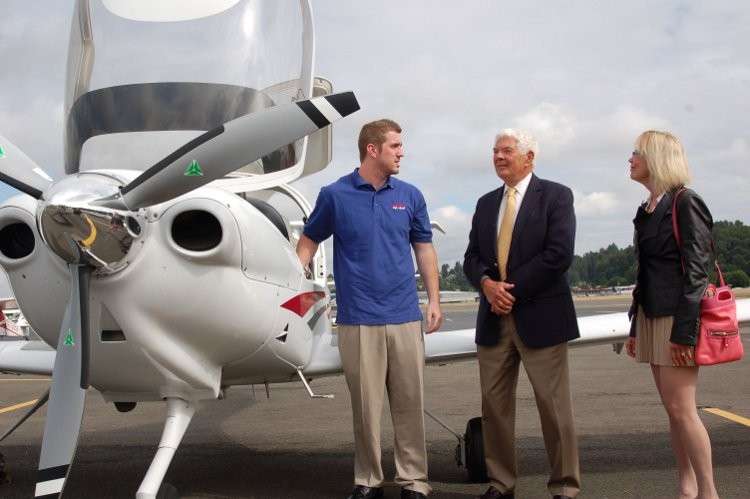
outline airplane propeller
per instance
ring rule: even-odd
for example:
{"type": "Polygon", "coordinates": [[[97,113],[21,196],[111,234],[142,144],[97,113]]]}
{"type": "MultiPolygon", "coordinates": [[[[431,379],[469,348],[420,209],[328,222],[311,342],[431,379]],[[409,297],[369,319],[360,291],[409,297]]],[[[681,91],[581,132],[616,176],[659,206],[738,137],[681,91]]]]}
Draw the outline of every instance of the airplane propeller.
{"type": "Polygon", "coordinates": [[[238,118],[205,133],[179,148],[126,185],[118,194],[101,200],[97,203],[111,208],[135,210],[167,201],[195,189],[236,170],[284,146],[358,110],[359,106],[352,92],[345,92],[270,108],[238,118]]]}
{"type": "Polygon", "coordinates": [[[85,264],[72,264],[71,269],[71,290],[59,336],[51,386],[48,412],[43,435],[41,454],[37,478],[35,497],[57,497],[61,494],[76,450],[81,427],[88,383],[89,349],[89,330],[88,323],[89,285],[92,268],[85,264]]]}
{"type": "Polygon", "coordinates": [[[0,180],[9,185],[37,199],[41,197],[43,192],[51,185],[52,179],[31,159],[2,135],[0,135],[0,180]]]}
{"type": "Polygon", "coordinates": [[[179,148],[120,189],[111,184],[94,185],[101,181],[70,177],[55,183],[25,154],[0,135],[0,180],[41,201],[44,207],[38,212],[40,232],[48,248],[69,264],[71,279],[70,294],[59,335],[37,481],[36,497],[58,497],[62,492],[78,442],[89,379],[89,298],[91,277],[95,271],[112,272],[121,269],[131,243],[120,245],[117,251],[108,250],[105,238],[121,237],[120,242],[130,241],[135,229],[126,223],[117,228],[113,222],[130,216],[134,211],[170,200],[207,184],[358,110],[359,104],[351,91],[270,108],[235,119],[203,134],[179,148]],[[98,234],[96,223],[111,223],[106,235],[98,234]],[[81,199],[87,185],[90,199],[81,199]]]}

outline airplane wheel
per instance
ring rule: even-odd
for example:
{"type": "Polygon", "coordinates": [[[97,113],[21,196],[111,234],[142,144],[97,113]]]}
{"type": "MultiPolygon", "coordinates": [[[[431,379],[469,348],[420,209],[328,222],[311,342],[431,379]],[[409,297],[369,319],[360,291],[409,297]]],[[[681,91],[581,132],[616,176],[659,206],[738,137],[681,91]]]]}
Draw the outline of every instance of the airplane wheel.
{"type": "Polygon", "coordinates": [[[481,417],[476,417],[469,420],[466,427],[466,432],[464,436],[466,455],[466,467],[470,481],[475,483],[488,481],[484,452],[482,430],[482,422],[481,417]]]}
{"type": "Polygon", "coordinates": [[[13,481],[11,474],[7,472],[0,472],[0,486],[10,485],[13,481]]]}
{"type": "Polygon", "coordinates": [[[162,482],[156,495],[156,499],[180,499],[180,496],[175,486],[165,482],[162,482]]]}
{"type": "Polygon", "coordinates": [[[116,408],[119,412],[124,413],[132,411],[137,406],[137,402],[114,402],[114,404],[116,408]]]}
{"type": "Polygon", "coordinates": [[[0,486],[10,485],[13,481],[12,476],[9,472],[4,471],[4,457],[1,451],[0,454],[0,486]]]}

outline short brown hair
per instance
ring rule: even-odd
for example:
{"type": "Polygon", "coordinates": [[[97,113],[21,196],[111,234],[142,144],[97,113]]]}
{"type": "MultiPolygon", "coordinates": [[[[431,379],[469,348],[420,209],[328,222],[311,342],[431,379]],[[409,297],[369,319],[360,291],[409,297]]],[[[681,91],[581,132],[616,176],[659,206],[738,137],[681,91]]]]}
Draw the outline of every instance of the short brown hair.
{"type": "Polygon", "coordinates": [[[360,161],[363,161],[366,155],[368,143],[376,145],[379,151],[385,141],[385,133],[392,131],[399,133],[403,132],[401,128],[395,121],[388,119],[382,119],[370,122],[362,126],[358,141],[358,145],[360,157],[360,161]]]}

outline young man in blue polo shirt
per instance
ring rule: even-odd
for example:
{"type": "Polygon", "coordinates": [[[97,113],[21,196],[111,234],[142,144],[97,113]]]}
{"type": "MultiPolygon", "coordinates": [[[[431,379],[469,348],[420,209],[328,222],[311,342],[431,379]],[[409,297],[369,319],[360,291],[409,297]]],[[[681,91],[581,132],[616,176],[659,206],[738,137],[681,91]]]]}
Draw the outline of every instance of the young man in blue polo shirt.
{"type": "Polygon", "coordinates": [[[390,120],[384,119],[365,124],[361,130],[358,143],[361,164],[359,168],[322,189],[297,246],[297,253],[303,266],[309,265],[320,243],[334,235],[334,277],[337,294],[338,345],[344,372],[351,397],[355,443],[354,490],[348,499],[369,499],[382,497],[384,477],[381,465],[380,418],[385,387],[388,394],[395,437],[394,448],[396,483],[401,485],[401,499],[425,498],[432,490],[428,483],[423,400],[424,350],[420,311],[411,252],[413,248],[418,269],[426,288],[429,301],[426,316],[426,333],[436,332],[442,321],[439,297],[437,258],[432,242],[432,232],[424,198],[416,187],[396,179],[404,153],[400,125],[390,120]]]}

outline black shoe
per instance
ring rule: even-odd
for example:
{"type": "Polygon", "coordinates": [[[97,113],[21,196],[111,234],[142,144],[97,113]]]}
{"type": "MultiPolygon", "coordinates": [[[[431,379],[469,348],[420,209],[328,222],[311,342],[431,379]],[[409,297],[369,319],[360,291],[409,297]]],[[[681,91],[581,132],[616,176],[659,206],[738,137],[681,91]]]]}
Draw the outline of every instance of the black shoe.
{"type": "Polygon", "coordinates": [[[476,499],[514,499],[514,493],[502,493],[495,488],[494,486],[490,486],[485,493],[476,497],[476,499]]]}
{"type": "Polygon", "coordinates": [[[410,490],[403,488],[401,490],[400,499],[425,499],[426,495],[420,492],[414,490],[410,490]]]}
{"type": "Polygon", "coordinates": [[[374,499],[378,498],[383,497],[383,487],[369,487],[360,485],[356,485],[352,493],[347,499],[374,499]]]}
{"type": "Polygon", "coordinates": [[[571,497],[564,495],[555,495],[554,494],[553,499],[572,499],[571,497]]]}

